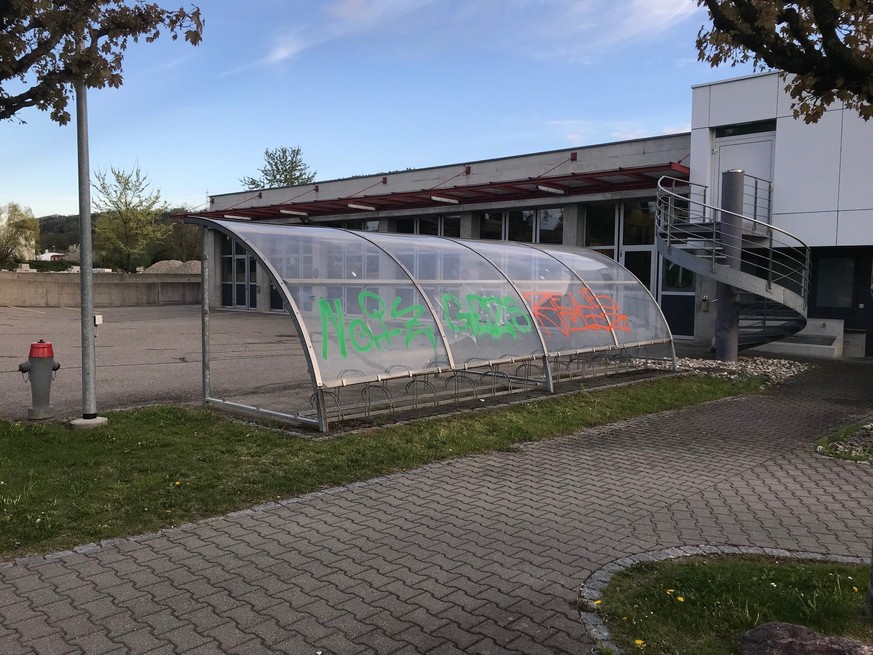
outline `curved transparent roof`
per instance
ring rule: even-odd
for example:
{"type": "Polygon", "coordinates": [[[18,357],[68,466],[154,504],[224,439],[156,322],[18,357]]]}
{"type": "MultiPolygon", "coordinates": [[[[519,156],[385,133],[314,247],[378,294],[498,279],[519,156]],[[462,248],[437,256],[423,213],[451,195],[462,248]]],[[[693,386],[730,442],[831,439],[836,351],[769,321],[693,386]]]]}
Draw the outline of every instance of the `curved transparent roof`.
{"type": "Polygon", "coordinates": [[[672,336],[661,312],[648,290],[630,273],[614,261],[590,250],[509,242],[460,240],[438,237],[349,231],[335,228],[278,225],[192,218],[193,222],[222,232],[241,242],[272,275],[305,342],[315,384],[323,388],[502,363],[670,341],[672,336]]]}

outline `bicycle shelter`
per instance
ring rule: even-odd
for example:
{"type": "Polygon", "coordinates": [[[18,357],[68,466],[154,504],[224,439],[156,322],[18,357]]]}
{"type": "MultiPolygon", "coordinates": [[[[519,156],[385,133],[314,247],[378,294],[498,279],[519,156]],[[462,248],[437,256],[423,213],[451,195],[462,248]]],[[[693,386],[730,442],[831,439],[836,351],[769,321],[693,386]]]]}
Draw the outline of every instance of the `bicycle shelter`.
{"type": "Polygon", "coordinates": [[[672,335],[658,305],[646,287],[617,262],[591,250],[552,245],[357,231],[336,228],[211,219],[193,216],[185,221],[203,227],[203,402],[259,413],[328,430],[333,421],[541,388],[554,393],[556,382],[645,367],[652,359],[676,363],[672,335]],[[284,314],[212,311],[210,231],[237,242],[265,269],[286,310],[284,314]],[[245,381],[228,362],[247,360],[256,372],[245,381]],[[247,321],[259,321],[258,329],[244,328],[247,321]],[[233,339],[244,333],[250,347],[233,339]]]}

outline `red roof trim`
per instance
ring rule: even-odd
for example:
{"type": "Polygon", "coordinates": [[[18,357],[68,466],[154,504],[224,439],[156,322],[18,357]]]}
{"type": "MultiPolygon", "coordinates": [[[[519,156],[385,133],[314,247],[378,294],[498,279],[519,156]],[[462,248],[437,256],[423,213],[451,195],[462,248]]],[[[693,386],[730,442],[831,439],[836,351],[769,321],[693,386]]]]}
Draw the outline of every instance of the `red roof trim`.
{"type": "Polygon", "coordinates": [[[515,201],[542,198],[556,199],[595,193],[655,189],[658,178],[663,175],[688,176],[690,169],[677,161],[656,165],[535,177],[524,179],[425,189],[417,191],[395,192],[319,200],[302,200],[258,207],[235,207],[231,209],[197,213],[198,216],[221,218],[226,214],[259,220],[289,218],[290,214],[281,214],[282,210],[305,213],[310,219],[325,216],[360,214],[361,210],[348,207],[350,202],[376,207],[375,215],[380,211],[441,207],[449,211],[453,208],[491,202],[515,201]],[[565,196],[539,189],[538,184],[564,190],[565,196]],[[457,200],[459,205],[433,200],[433,195],[457,200]]]}

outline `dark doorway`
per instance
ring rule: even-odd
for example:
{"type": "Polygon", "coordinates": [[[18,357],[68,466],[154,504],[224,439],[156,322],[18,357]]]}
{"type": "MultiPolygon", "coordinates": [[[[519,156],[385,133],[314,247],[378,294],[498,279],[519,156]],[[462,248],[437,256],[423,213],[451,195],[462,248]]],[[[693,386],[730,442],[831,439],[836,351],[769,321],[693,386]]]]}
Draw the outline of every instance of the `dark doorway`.
{"type": "Polygon", "coordinates": [[[813,248],[812,253],[812,267],[809,314],[810,318],[821,318],[842,319],[846,330],[866,330],[868,326],[868,309],[873,300],[870,289],[871,281],[871,265],[873,265],[873,248],[865,247],[830,247],[828,248],[813,248]]]}

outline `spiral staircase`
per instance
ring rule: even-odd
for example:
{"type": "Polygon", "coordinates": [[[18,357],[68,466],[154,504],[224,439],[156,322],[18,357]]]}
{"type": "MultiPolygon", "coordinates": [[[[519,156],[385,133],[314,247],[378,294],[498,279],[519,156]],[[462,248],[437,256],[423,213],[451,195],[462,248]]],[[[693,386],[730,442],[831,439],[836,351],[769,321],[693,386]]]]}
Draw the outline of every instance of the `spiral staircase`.
{"type": "Polygon", "coordinates": [[[656,222],[656,242],[659,253],[666,259],[692,272],[731,286],[739,293],[739,349],[747,349],[789,337],[803,329],[806,324],[810,263],[809,248],[798,238],[770,224],[769,184],[748,176],[743,183],[742,212],[733,212],[707,203],[707,187],[672,177],[662,177],[658,183],[656,222]]]}

